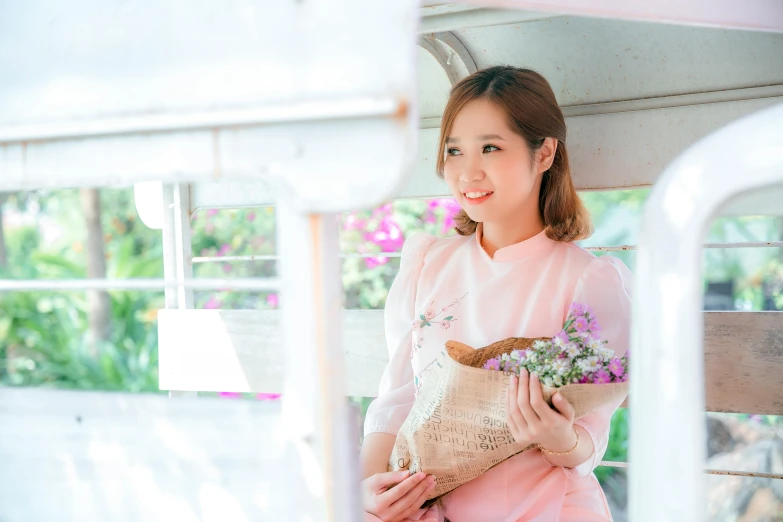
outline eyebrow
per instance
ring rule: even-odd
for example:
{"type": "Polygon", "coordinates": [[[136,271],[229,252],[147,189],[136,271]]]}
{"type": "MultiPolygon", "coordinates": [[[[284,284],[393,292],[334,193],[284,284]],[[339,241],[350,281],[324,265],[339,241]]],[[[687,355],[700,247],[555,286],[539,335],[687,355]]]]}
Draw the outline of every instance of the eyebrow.
{"type": "MultiPolygon", "coordinates": [[[[505,141],[504,138],[499,135],[495,134],[489,134],[485,135],[476,136],[478,141],[494,140],[501,140],[505,141]]],[[[456,137],[448,137],[445,143],[450,144],[459,143],[460,139],[456,137]]]]}

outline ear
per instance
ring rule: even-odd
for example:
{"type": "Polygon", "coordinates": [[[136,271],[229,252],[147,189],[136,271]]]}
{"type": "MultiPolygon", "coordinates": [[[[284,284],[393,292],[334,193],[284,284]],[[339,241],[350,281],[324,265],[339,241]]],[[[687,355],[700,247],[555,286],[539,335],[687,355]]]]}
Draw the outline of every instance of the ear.
{"type": "Polygon", "coordinates": [[[558,145],[558,140],[551,137],[547,137],[542,145],[537,152],[537,162],[538,160],[537,172],[539,175],[550,169],[553,163],[558,145]]]}

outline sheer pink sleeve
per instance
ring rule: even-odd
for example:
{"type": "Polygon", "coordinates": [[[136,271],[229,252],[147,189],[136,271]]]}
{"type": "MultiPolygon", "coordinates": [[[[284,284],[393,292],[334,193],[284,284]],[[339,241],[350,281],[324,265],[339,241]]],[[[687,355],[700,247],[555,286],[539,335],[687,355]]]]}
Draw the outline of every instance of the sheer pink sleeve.
{"type": "MultiPolygon", "coordinates": [[[[577,284],[572,302],[587,304],[593,310],[595,317],[601,328],[601,339],[608,341],[608,346],[619,356],[625,355],[630,344],[632,273],[619,259],[608,256],[593,259],[585,270],[577,284]]],[[[614,404],[608,405],[575,421],[575,425],[581,426],[591,437],[595,450],[589,459],[575,468],[565,469],[567,473],[579,478],[589,475],[602,460],[607,448],[611,418],[617,408],[622,404],[621,400],[614,404]]]]}
{"type": "Polygon", "coordinates": [[[413,336],[413,320],[415,316],[415,295],[426,251],[436,239],[430,235],[418,234],[407,238],[402,251],[399,272],[392,285],[385,306],[385,331],[390,360],[384,371],[380,384],[378,398],[371,403],[366,415],[364,433],[383,432],[396,435],[411,409],[414,399],[413,371],[411,364],[411,355],[413,336]]]}

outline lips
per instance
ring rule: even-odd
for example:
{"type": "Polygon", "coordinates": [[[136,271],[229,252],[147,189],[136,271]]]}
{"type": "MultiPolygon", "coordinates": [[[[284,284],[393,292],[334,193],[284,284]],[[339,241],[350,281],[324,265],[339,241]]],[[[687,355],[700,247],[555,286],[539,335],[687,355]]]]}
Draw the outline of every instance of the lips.
{"type": "Polygon", "coordinates": [[[474,205],[482,203],[492,196],[493,192],[492,191],[476,190],[469,190],[462,193],[467,204],[474,205]]]}

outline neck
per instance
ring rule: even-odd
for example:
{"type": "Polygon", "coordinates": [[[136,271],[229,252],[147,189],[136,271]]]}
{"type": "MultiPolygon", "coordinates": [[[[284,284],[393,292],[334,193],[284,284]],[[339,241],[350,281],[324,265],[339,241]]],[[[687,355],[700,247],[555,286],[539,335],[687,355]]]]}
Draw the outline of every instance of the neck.
{"type": "Polygon", "coordinates": [[[525,219],[521,216],[517,216],[517,219],[504,222],[486,222],[482,224],[482,232],[481,245],[490,257],[494,257],[494,255],[498,250],[529,239],[541,233],[545,228],[543,221],[538,213],[536,208],[535,218],[525,219]]]}

